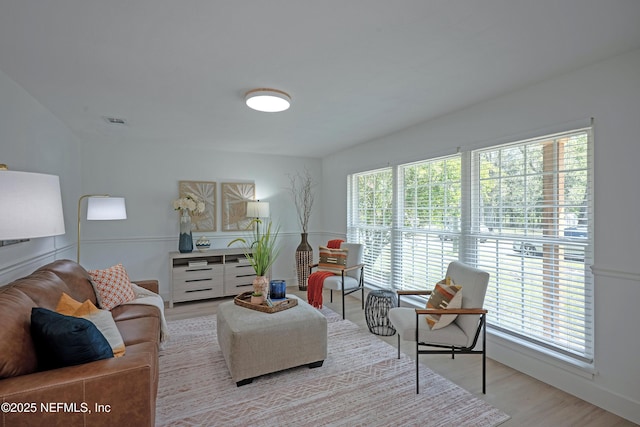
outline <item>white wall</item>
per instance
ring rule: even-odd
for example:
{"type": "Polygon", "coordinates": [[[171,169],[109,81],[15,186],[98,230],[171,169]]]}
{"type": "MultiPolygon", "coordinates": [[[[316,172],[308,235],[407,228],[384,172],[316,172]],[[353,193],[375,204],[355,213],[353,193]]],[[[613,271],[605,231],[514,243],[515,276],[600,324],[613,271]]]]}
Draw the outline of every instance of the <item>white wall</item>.
{"type": "Polygon", "coordinates": [[[561,364],[554,364],[548,358],[521,347],[515,347],[492,336],[488,349],[490,357],[632,420],[640,424],[640,365],[638,361],[640,342],[637,331],[640,324],[640,272],[638,253],[640,230],[636,223],[640,206],[637,188],[640,178],[640,51],[636,51],[543,82],[518,91],[327,157],[323,160],[324,218],[335,234],[345,233],[344,219],[346,212],[346,177],[348,173],[432,157],[455,152],[456,147],[478,147],[547,133],[593,117],[595,145],[595,278],[595,375],[561,364]]]}
{"type": "MultiPolygon", "coordinates": [[[[255,182],[257,199],[269,202],[272,221],[280,224],[283,249],[272,271],[272,277],[287,280],[287,286],[296,286],[294,251],[301,239],[295,207],[288,193],[289,175],[308,169],[317,183],[321,182],[321,161],[317,159],[231,153],[191,147],[184,143],[166,144],[138,142],[131,143],[102,139],[88,139],[83,142],[82,157],[83,171],[82,192],[87,193],[106,193],[125,197],[128,217],[126,221],[93,221],[82,225],[82,265],[86,268],[104,268],[121,261],[132,279],[155,278],[160,280],[160,292],[167,300],[169,293],[169,274],[168,253],[178,249],[178,213],[172,209],[171,203],[178,195],[178,180],[217,182],[217,226],[221,229],[221,182],[255,182]]],[[[194,239],[204,234],[211,240],[213,248],[224,248],[231,240],[244,234],[218,231],[194,234],[194,239]]],[[[312,244],[316,246],[321,243],[321,216],[316,213],[311,218],[309,229],[312,244]]],[[[321,195],[317,194],[316,207],[322,204],[321,195]]]]}
{"type": "Polygon", "coordinates": [[[6,163],[10,170],[51,174],[59,176],[62,196],[66,234],[56,237],[33,239],[28,242],[0,247],[0,285],[17,278],[28,274],[36,268],[46,263],[62,257],[74,257],[72,246],[75,242],[76,202],[80,186],[80,167],[79,142],[62,123],[18,85],[0,71],[0,163],[6,163]]]}

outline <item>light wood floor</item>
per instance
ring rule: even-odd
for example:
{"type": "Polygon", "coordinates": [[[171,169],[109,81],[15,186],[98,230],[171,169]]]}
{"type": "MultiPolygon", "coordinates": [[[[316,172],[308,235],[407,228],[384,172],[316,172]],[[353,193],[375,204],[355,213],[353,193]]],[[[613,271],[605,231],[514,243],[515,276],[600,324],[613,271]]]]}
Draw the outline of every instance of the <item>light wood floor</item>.
{"type": "MultiPolygon", "coordinates": [[[[481,393],[481,357],[472,355],[460,355],[454,360],[445,355],[422,355],[420,359],[422,363],[441,375],[510,415],[512,419],[501,425],[507,427],[541,427],[545,426],[610,427],[635,426],[635,424],[539,381],[493,360],[487,358],[487,395],[481,393]]],[[[218,305],[228,299],[220,299],[177,304],[171,309],[166,307],[166,316],[168,320],[182,319],[215,313],[218,305]]],[[[364,312],[361,308],[360,300],[349,296],[346,300],[346,318],[367,331],[364,312]]],[[[324,305],[341,314],[340,298],[334,298],[334,303],[329,303],[329,291],[324,291],[324,305]]],[[[401,351],[415,359],[414,345],[402,343],[401,351]]],[[[397,347],[397,336],[377,337],[397,347]]],[[[306,292],[288,287],[288,293],[293,293],[306,300],[306,292]]]]}

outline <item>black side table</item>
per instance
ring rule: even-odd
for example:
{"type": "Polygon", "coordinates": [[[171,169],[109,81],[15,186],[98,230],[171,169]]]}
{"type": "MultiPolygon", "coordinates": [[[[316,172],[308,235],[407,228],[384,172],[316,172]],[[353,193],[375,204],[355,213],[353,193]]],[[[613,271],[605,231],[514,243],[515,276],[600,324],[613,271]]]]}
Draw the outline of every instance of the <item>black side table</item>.
{"type": "Polygon", "coordinates": [[[373,290],[367,296],[365,308],[365,314],[366,322],[370,332],[377,335],[386,336],[390,336],[395,335],[396,331],[389,321],[388,316],[389,309],[393,307],[397,307],[397,300],[395,292],[386,290],[373,290]]]}

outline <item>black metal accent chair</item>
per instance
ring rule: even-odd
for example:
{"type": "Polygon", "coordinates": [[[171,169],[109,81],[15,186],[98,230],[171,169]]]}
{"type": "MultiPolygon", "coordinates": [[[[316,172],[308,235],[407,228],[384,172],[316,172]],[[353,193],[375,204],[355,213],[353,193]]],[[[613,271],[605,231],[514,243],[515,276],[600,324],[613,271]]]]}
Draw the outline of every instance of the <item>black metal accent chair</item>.
{"type": "Polygon", "coordinates": [[[489,279],[488,273],[455,260],[449,264],[446,275],[451,278],[456,285],[462,286],[462,307],[458,309],[454,308],[446,309],[423,309],[400,307],[401,296],[412,295],[430,295],[432,291],[428,290],[416,291],[398,291],[398,307],[389,310],[389,319],[398,332],[398,358],[400,358],[400,346],[401,340],[416,342],[416,393],[419,393],[419,354],[451,354],[452,358],[457,354],[482,354],[482,392],[486,394],[486,318],[487,310],[483,306],[489,279]],[[457,314],[456,320],[441,329],[431,330],[425,318],[426,314],[437,314],[442,315],[457,314]],[[482,334],[482,350],[475,350],[480,334],[482,334]]]}

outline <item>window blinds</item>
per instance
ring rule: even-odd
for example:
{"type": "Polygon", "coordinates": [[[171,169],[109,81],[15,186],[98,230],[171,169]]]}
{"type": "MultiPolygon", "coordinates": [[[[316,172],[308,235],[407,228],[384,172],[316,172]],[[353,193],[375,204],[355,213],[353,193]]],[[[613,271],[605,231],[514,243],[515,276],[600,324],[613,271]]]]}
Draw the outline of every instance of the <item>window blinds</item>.
{"type": "Polygon", "coordinates": [[[491,328],[588,363],[593,359],[593,283],[589,268],[593,258],[593,144],[591,127],[563,133],[412,163],[350,175],[348,179],[348,240],[365,244],[365,280],[369,286],[398,289],[430,289],[443,278],[449,263],[457,259],[486,271],[491,275],[485,303],[491,328]]]}
{"type": "Polygon", "coordinates": [[[444,277],[448,264],[459,258],[459,246],[461,230],[461,196],[462,192],[461,171],[461,155],[457,155],[437,159],[401,165],[398,171],[398,220],[395,235],[397,249],[394,253],[395,283],[399,289],[410,290],[430,290],[444,277]]]}
{"type": "Polygon", "coordinates": [[[348,200],[347,237],[349,242],[364,244],[365,279],[368,284],[382,288],[391,289],[392,283],[391,249],[393,214],[393,175],[391,167],[352,175],[348,178],[348,200]]]}
{"type": "Polygon", "coordinates": [[[592,298],[592,279],[588,267],[592,262],[593,245],[592,220],[592,156],[591,129],[575,131],[472,152],[471,195],[471,214],[463,229],[465,247],[463,257],[492,275],[484,307],[489,310],[488,322],[492,327],[588,362],[592,361],[592,298]]]}

